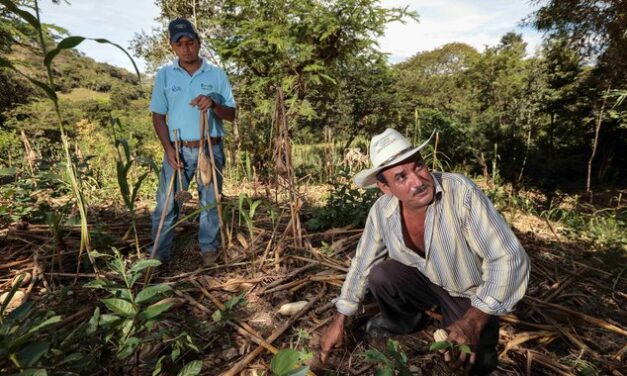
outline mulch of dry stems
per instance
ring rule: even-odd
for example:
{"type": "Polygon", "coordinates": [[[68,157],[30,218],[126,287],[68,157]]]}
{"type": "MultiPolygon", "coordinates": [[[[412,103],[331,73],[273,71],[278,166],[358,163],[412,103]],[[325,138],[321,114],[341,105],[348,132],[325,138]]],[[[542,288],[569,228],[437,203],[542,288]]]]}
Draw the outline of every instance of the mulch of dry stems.
{"type": "MultiPolygon", "coordinates": [[[[173,260],[153,278],[153,282],[166,282],[174,285],[179,304],[173,312],[178,316],[211,323],[211,314],[230,298],[243,292],[248,303],[235,314],[219,335],[204,339],[203,374],[260,374],[268,368],[273,353],[282,348],[295,347],[316,351],[319,334],[335,313],[331,299],[337,296],[361,233],[359,229],[332,229],[324,232],[303,234],[304,247],[296,248],[285,215],[275,229],[267,213],[259,213],[255,220],[255,240],[251,248],[245,229],[233,221],[227,225],[232,234],[227,259],[214,268],[199,268],[201,261],[195,244],[196,223],[187,222],[178,227],[173,260]],[[282,304],[302,300],[309,301],[308,305],[295,316],[283,317],[276,312],[282,304]],[[250,260],[250,248],[254,250],[256,265],[254,275],[250,260]]],[[[579,245],[560,238],[549,223],[546,235],[537,231],[517,232],[533,262],[527,294],[514,312],[502,318],[499,344],[500,362],[496,375],[577,375],[586,364],[592,364],[600,374],[622,375],[627,366],[625,360],[627,330],[625,277],[616,283],[612,274],[594,266],[594,257],[579,245]]],[[[30,299],[44,301],[47,293],[72,283],[76,277],[86,280],[93,276],[86,261],[78,276],[74,273],[80,233],[79,227],[64,227],[61,238],[55,238],[44,224],[0,230],[2,245],[0,256],[0,290],[7,291],[14,277],[24,271],[36,276],[23,287],[30,299]],[[60,252],[63,259],[59,262],[53,255],[60,252]]],[[[370,341],[364,336],[363,325],[376,311],[376,306],[367,300],[359,314],[353,318],[344,347],[335,352],[327,369],[342,375],[373,375],[377,366],[364,360],[363,354],[369,347],[385,348],[385,344],[370,341]]],[[[419,334],[396,337],[407,355],[411,373],[431,375],[452,374],[439,355],[428,351],[433,331],[439,327],[439,314],[433,311],[431,324],[419,334]]],[[[124,214],[103,211],[95,215],[98,224],[92,226],[95,243],[107,238],[132,258],[135,253],[129,229],[130,219],[124,214]]],[[[138,224],[142,246],[150,245],[150,223],[146,212],[138,224]]],[[[88,317],[97,301],[80,301],[84,308],[74,315],[88,317]]],[[[187,203],[186,209],[195,207],[194,203],[187,203]]]]}

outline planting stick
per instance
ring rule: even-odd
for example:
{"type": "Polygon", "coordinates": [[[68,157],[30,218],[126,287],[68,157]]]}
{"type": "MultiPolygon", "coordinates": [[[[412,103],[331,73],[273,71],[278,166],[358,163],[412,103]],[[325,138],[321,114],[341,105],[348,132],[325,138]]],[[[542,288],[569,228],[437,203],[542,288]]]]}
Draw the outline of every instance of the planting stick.
{"type": "MultiPolygon", "coordinates": [[[[227,264],[228,262],[226,248],[224,228],[222,213],[221,199],[220,197],[217,176],[217,165],[216,167],[211,140],[210,136],[206,138],[209,148],[209,152],[212,168],[212,176],[214,191],[215,200],[217,208],[219,221],[221,240],[222,249],[224,260],[227,264]]],[[[206,124],[208,124],[207,114],[208,113],[204,112],[200,115],[202,116],[202,121],[206,124]]],[[[209,134],[211,134],[211,129],[209,134]]]]}
{"type": "Polygon", "coordinates": [[[159,244],[161,232],[165,218],[170,199],[172,193],[174,182],[175,174],[173,173],[169,181],[166,198],[163,210],[162,211],[158,228],[150,258],[154,258],[157,248],[159,244]]]}
{"type": "MultiPolygon", "coordinates": [[[[177,168],[176,173],[178,176],[179,186],[179,190],[175,195],[175,199],[178,203],[182,205],[191,199],[191,194],[183,189],[182,172],[177,168]]],[[[180,138],[179,140],[180,135],[178,129],[173,129],[175,141],[176,162],[180,165],[180,138]]]]}

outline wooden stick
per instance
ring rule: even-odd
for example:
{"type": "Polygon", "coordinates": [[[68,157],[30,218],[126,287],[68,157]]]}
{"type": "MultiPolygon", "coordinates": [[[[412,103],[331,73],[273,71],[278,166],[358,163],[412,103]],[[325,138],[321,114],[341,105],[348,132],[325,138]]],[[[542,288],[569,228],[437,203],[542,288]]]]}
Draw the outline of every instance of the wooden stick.
{"type": "Polygon", "coordinates": [[[593,317],[587,315],[556,304],[545,302],[539,299],[529,296],[524,297],[530,300],[541,305],[555,309],[564,312],[588,322],[596,325],[600,327],[624,336],[627,336],[627,331],[617,326],[600,319],[593,317]]]}
{"type": "MultiPolygon", "coordinates": [[[[311,300],[306,306],[293,316],[282,326],[276,329],[265,341],[270,344],[279,337],[299,319],[304,314],[326,293],[326,287],[321,290],[321,292],[311,300]]],[[[230,369],[226,372],[221,375],[223,376],[234,376],[238,374],[252,361],[260,354],[263,352],[263,347],[259,346],[254,351],[250,353],[237,363],[230,369]]]]}
{"type": "MultiPolygon", "coordinates": [[[[211,139],[210,135],[206,138],[209,146],[209,153],[212,166],[212,176],[214,191],[215,201],[216,203],[219,221],[222,249],[224,261],[228,263],[228,257],[226,247],[226,237],[225,235],[221,201],[218,184],[217,175],[217,169],[213,152],[213,148],[211,143],[211,139]]],[[[207,112],[204,112],[200,114],[202,115],[204,124],[208,124],[207,112]]],[[[211,130],[209,130],[209,131],[211,135],[211,130]]],[[[204,145],[201,146],[204,148],[204,145]]]]}

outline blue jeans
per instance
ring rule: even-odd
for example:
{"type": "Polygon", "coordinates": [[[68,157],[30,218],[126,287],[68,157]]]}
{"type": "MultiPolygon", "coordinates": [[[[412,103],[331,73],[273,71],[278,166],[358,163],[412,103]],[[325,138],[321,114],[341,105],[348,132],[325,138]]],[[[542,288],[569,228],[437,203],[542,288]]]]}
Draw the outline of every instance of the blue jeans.
{"type": "MultiPolygon", "coordinates": [[[[173,198],[180,189],[178,175],[174,179],[172,192],[169,199],[167,208],[165,208],[166,197],[171,177],[175,171],[169,164],[165,155],[164,156],[157,193],[157,204],[152,216],[152,239],[155,241],[162,213],[165,209],[166,213],[159,240],[158,248],[155,254],[156,258],[164,262],[170,259],[171,248],[174,235],[174,229],[173,225],[177,222],[180,209],[179,205],[173,198]]],[[[219,247],[220,241],[219,219],[215,203],[214,182],[206,187],[197,178],[200,207],[203,208],[200,215],[198,240],[201,252],[216,252],[219,247]]],[[[182,189],[187,190],[192,179],[196,174],[199,148],[181,147],[180,152],[181,163],[185,166],[182,171],[182,189]]],[[[216,173],[218,182],[218,190],[222,193],[222,178],[221,174],[225,160],[222,142],[220,142],[212,146],[215,162],[219,172],[216,173]]]]}

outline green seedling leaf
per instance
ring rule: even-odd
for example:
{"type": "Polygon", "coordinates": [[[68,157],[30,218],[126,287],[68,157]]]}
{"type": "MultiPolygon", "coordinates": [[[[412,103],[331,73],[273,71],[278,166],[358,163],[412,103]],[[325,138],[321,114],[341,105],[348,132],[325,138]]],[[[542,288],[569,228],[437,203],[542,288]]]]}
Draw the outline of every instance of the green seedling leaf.
{"type": "Polygon", "coordinates": [[[111,298],[102,300],[102,301],[108,309],[115,313],[126,317],[130,317],[134,316],[137,312],[136,308],[129,302],[123,299],[111,298]]]}
{"type": "Polygon", "coordinates": [[[84,354],[80,353],[72,353],[66,357],[60,362],[55,366],[58,366],[69,363],[73,363],[81,360],[84,358],[84,354]]]}
{"type": "Polygon", "coordinates": [[[124,343],[122,347],[118,352],[117,355],[118,359],[124,359],[128,357],[133,354],[140,342],[139,338],[135,337],[129,337],[124,343]]]}
{"type": "Polygon", "coordinates": [[[429,351],[437,351],[451,348],[451,343],[447,341],[438,341],[440,342],[436,342],[432,343],[429,349],[429,351]]]}
{"type": "Polygon", "coordinates": [[[394,371],[392,367],[391,366],[387,366],[383,368],[381,368],[376,370],[375,375],[376,376],[394,376],[394,371]]]}
{"type": "Polygon", "coordinates": [[[160,261],[156,259],[144,259],[146,260],[141,260],[137,262],[133,265],[131,269],[131,273],[138,273],[150,267],[154,268],[162,264],[161,263],[160,261]]]}
{"type": "Polygon", "coordinates": [[[19,364],[23,367],[30,367],[36,364],[39,359],[48,351],[49,347],[49,342],[33,342],[35,343],[30,343],[23,347],[21,349],[17,354],[16,358],[17,358],[19,364]]]}
{"type": "Polygon", "coordinates": [[[154,369],[152,373],[152,376],[157,376],[161,374],[162,372],[162,368],[163,360],[165,359],[165,355],[162,355],[158,360],[154,369]]]}
{"type": "Polygon", "coordinates": [[[179,371],[178,376],[195,376],[199,375],[202,369],[202,361],[197,360],[186,364],[183,368],[179,371]]]}
{"type": "Polygon", "coordinates": [[[154,318],[158,316],[162,313],[170,309],[173,305],[173,303],[159,303],[152,305],[147,308],[138,315],[138,320],[146,321],[154,318]]]}
{"type": "Polygon", "coordinates": [[[17,170],[15,167],[10,167],[8,168],[0,168],[0,176],[4,177],[5,176],[12,176],[16,174],[17,170]]]}
{"type": "Polygon", "coordinates": [[[38,324],[30,328],[26,334],[31,334],[36,332],[46,327],[61,321],[61,316],[56,315],[50,318],[41,323],[38,324]]]}
{"type": "Polygon", "coordinates": [[[272,358],[271,365],[271,369],[273,374],[277,376],[283,376],[294,369],[300,357],[300,353],[297,351],[289,348],[281,350],[272,358]]]}
{"type": "Polygon", "coordinates": [[[472,351],[469,345],[465,344],[461,344],[463,345],[459,345],[458,348],[462,353],[471,354],[472,352],[472,351]]]}
{"type": "Polygon", "coordinates": [[[245,301],[244,297],[244,293],[242,293],[230,299],[226,302],[224,303],[225,307],[225,310],[231,310],[235,307],[240,304],[243,304],[245,301]]]}
{"type": "Polygon", "coordinates": [[[16,375],[17,376],[46,376],[48,375],[46,370],[44,369],[29,369],[25,370],[16,375]]]}
{"type": "Polygon", "coordinates": [[[131,61],[137,75],[138,79],[141,79],[140,74],[135,62],[131,55],[121,46],[106,39],[100,38],[87,38],[80,36],[71,36],[64,39],[59,42],[56,48],[47,53],[44,59],[44,64],[49,68],[53,60],[62,50],[67,49],[71,49],[77,46],[85,40],[91,40],[103,44],[109,44],[115,46],[127,55],[131,61]]]}
{"type": "Polygon", "coordinates": [[[12,321],[20,321],[24,319],[29,315],[33,308],[34,304],[34,302],[26,302],[21,305],[10,313],[7,318],[12,321]]]}
{"type": "Polygon", "coordinates": [[[100,318],[100,311],[99,307],[96,307],[93,314],[88,323],[86,331],[86,334],[90,335],[94,334],[97,330],[100,318]]]}
{"type": "Polygon", "coordinates": [[[211,316],[213,321],[215,322],[219,322],[222,320],[223,314],[222,316],[222,311],[218,310],[216,310],[211,316]]]}
{"type": "Polygon", "coordinates": [[[285,374],[285,376],[305,376],[307,375],[309,371],[309,367],[307,366],[302,366],[302,367],[292,370],[285,374]]]}
{"type": "Polygon", "coordinates": [[[381,352],[375,349],[368,349],[370,350],[366,350],[364,354],[365,356],[366,361],[373,362],[382,363],[386,363],[389,361],[387,357],[381,352]]]}
{"type": "Polygon", "coordinates": [[[163,284],[158,284],[160,285],[151,286],[144,289],[139,292],[136,297],[135,302],[139,304],[147,302],[159,297],[164,294],[172,291],[172,288],[170,286],[163,284]]]}

